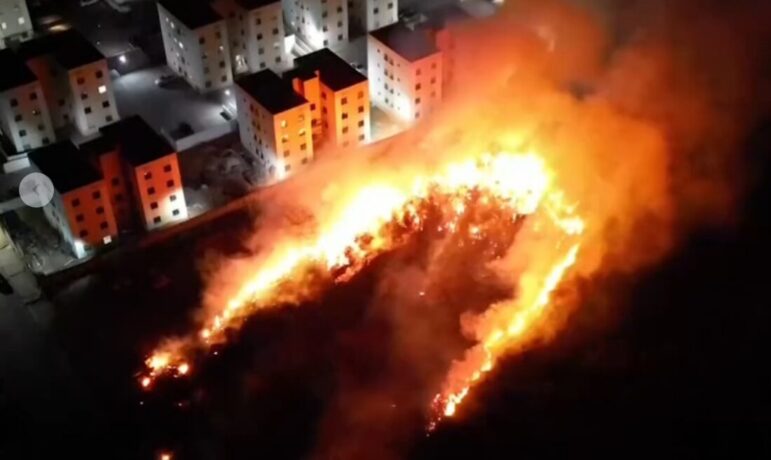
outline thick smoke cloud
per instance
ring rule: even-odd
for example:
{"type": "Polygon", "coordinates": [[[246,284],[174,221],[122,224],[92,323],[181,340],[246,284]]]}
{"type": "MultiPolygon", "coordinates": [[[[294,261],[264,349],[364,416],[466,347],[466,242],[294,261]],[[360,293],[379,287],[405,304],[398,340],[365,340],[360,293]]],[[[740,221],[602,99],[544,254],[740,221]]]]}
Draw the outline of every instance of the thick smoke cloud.
{"type": "MultiPolygon", "coordinates": [[[[696,225],[729,223],[734,205],[741,192],[741,173],[737,166],[738,149],[755,116],[768,102],[761,94],[770,28],[771,9],[759,0],[738,2],[657,0],[509,1],[496,17],[452,26],[456,42],[454,79],[440,112],[391,143],[371,148],[369,153],[321,152],[319,162],[308,172],[261,195],[254,239],[246,244],[254,255],[219,262],[211,278],[204,303],[218,309],[239,287],[242,277],[291,236],[311,233],[336,215],[335,199],[371,178],[386,177],[394,182],[414,171],[427,171],[463,152],[500,148],[536,151],[547,159],[566,194],[577,202],[589,225],[576,275],[590,281],[597,272],[631,272],[654,263],[696,225]]],[[[450,361],[461,357],[465,343],[460,330],[480,320],[479,309],[497,300],[483,297],[501,287],[517,286],[520,267],[538,262],[539,247],[522,248],[516,245],[497,262],[478,267],[479,279],[468,280],[468,270],[453,270],[448,260],[460,256],[440,238],[421,250],[421,258],[397,257],[382,270],[378,291],[370,306],[371,314],[388,323],[393,331],[381,378],[374,382],[355,378],[342,365],[338,394],[320,424],[316,458],[398,458],[420,432],[413,423],[426,409],[427,400],[435,392],[450,361]],[[486,294],[469,292],[473,285],[482,285],[486,294]]],[[[551,334],[570,325],[557,321],[549,325],[551,334]]],[[[571,308],[580,308],[581,299],[573,296],[571,308]]]]}

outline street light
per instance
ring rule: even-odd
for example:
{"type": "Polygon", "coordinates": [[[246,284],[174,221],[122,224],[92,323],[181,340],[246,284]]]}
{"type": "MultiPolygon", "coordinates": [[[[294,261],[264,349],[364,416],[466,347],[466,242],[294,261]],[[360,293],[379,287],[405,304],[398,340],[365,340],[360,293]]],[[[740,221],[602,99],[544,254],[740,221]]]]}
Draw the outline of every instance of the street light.
{"type": "Polygon", "coordinates": [[[126,64],[127,62],[127,58],[124,54],[119,56],[119,62],[122,64],[126,64]]]}

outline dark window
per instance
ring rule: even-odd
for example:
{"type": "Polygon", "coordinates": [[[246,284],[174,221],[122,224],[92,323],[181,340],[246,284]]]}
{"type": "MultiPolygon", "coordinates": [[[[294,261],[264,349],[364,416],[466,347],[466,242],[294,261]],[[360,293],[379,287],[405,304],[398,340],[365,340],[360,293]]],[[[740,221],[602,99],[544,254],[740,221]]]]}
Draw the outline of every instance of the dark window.
{"type": "Polygon", "coordinates": [[[155,224],[157,224],[161,223],[162,220],[160,216],[158,216],[153,219],[153,220],[155,224]]]}
{"type": "Polygon", "coordinates": [[[81,238],[84,238],[88,236],[88,231],[86,230],[81,230],[79,234],[81,238]]]}
{"type": "Polygon", "coordinates": [[[263,34],[259,33],[258,35],[257,33],[257,40],[261,40],[263,38],[263,34]]]}
{"type": "Polygon", "coordinates": [[[365,136],[366,135],[362,134],[360,135],[359,135],[358,139],[360,140],[358,141],[363,141],[365,140],[365,136]]]}
{"type": "Polygon", "coordinates": [[[22,119],[23,118],[21,114],[17,114],[14,118],[14,119],[16,122],[20,122],[22,119]]]}
{"type": "Polygon", "coordinates": [[[45,145],[49,145],[50,143],[50,141],[48,137],[44,137],[42,140],[43,144],[45,145]]]}
{"type": "Polygon", "coordinates": [[[180,212],[178,209],[174,209],[172,214],[174,215],[172,216],[179,216],[180,212]]]}
{"type": "Polygon", "coordinates": [[[32,101],[34,101],[38,99],[38,96],[36,92],[32,92],[34,93],[30,93],[29,99],[32,101]]]}
{"type": "Polygon", "coordinates": [[[110,105],[109,101],[103,101],[102,103],[102,107],[105,108],[109,107],[110,105]]]}
{"type": "Polygon", "coordinates": [[[219,66],[220,68],[224,68],[226,67],[225,62],[226,61],[220,61],[219,66]]]}
{"type": "Polygon", "coordinates": [[[109,115],[105,117],[105,120],[107,123],[111,123],[113,121],[113,117],[109,115]]]}
{"type": "Polygon", "coordinates": [[[364,121],[362,120],[361,120],[358,122],[358,126],[361,127],[365,126],[364,125],[364,121]]]}
{"type": "Polygon", "coordinates": [[[84,112],[86,113],[84,114],[88,114],[92,113],[92,109],[89,107],[85,107],[84,112]]]}
{"type": "Polygon", "coordinates": [[[73,207],[78,207],[80,204],[80,200],[78,199],[74,199],[71,204],[72,204],[73,207]]]}
{"type": "Polygon", "coordinates": [[[122,202],[123,200],[123,195],[119,193],[115,195],[115,198],[116,202],[122,202]]]}
{"type": "Polygon", "coordinates": [[[172,166],[169,164],[168,164],[164,166],[164,172],[168,173],[172,171],[172,166]]]}
{"type": "Polygon", "coordinates": [[[103,73],[100,69],[99,71],[96,71],[95,75],[97,79],[101,79],[103,77],[103,73]]]}
{"type": "Polygon", "coordinates": [[[364,106],[359,106],[358,111],[358,113],[364,113],[364,106]]]}
{"type": "Polygon", "coordinates": [[[305,150],[307,149],[307,146],[304,142],[302,145],[301,143],[300,149],[304,151],[305,150]]]}
{"type": "Polygon", "coordinates": [[[150,207],[154,210],[158,209],[158,207],[159,207],[157,202],[152,202],[150,207]]]}
{"type": "Polygon", "coordinates": [[[104,208],[100,206],[96,208],[96,213],[100,215],[103,214],[104,214],[104,208]]]}
{"type": "Polygon", "coordinates": [[[44,131],[45,128],[43,124],[39,124],[38,126],[38,130],[40,131],[44,131]]]}
{"type": "Polygon", "coordinates": [[[199,44],[203,44],[205,43],[205,39],[204,37],[200,37],[199,40],[199,44]]]}
{"type": "Polygon", "coordinates": [[[76,221],[79,222],[83,222],[85,219],[83,214],[78,214],[76,217],[76,221]]]}
{"type": "Polygon", "coordinates": [[[343,120],[348,119],[348,115],[347,112],[343,112],[341,117],[343,120]]]}
{"type": "Polygon", "coordinates": [[[13,107],[17,107],[18,105],[18,100],[14,98],[10,100],[10,106],[13,107]]]}
{"type": "Polygon", "coordinates": [[[92,197],[95,199],[100,199],[101,197],[101,192],[99,191],[95,191],[92,193],[92,197]]]}
{"type": "Polygon", "coordinates": [[[177,200],[177,196],[175,194],[171,194],[173,195],[170,195],[170,201],[173,202],[177,200]]]}
{"type": "Polygon", "coordinates": [[[348,128],[347,126],[342,128],[342,133],[344,133],[344,134],[348,132],[348,128]]]}
{"type": "Polygon", "coordinates": [[[107,222],[103,222],[100,224],[100,228],[104,230],[108,228],[108,224],[107,222]]]}
{"type": "Polygon", "coordinates": [[[278,35],[279,31],[278,28],[274,28],[272,31],[273,35],[278,35]]]}
{"type": "Polygon", "coordinates": [[[154,195],[156,191],[154,187],[149,187],[147,190],[148,195],[154,195]]]}
{"type": "Polygon", "coordinates": [[[358,96],[359,99],[362,99],[364,97],[364,93],[363,91],[359,91],[358,96]]]}
{"type": "Polygon", "coordinates": [[[314,103],[313,102],[310,106],[310,108],[312,111],[316,109],[316,104],[314,103]]]}
{"type": "Polygon", "coordinates": [[[20,130],[19,132],[19,136],[22,137],[26,137],[27,133],[26,130],[20,130]]]}
{"type": "Polygon", "coordinates": [[[82,100],[86,100],[88,98],[88,94],[84,92],[85,93],[81,93],[81,98],[82,100]]]}
{"type": "Polygon", "coordinates": [[[144,173],[144,179],[148,180],[151,179],[152,179],[152,173],[148,171],[144,173]]]}
{"type": "Polygon", "coordinates": [[[77,84],[80,85],[84,84],[85,83],[85,79],[83,77],[79,77],[78,79],[77,77],[77,84]]]}
{"type": "Polygon", "coordinates": [[[175,184],[173,180],[168,180],[166,184],[168,188],[169,187],[174,187],[175,184]]]}

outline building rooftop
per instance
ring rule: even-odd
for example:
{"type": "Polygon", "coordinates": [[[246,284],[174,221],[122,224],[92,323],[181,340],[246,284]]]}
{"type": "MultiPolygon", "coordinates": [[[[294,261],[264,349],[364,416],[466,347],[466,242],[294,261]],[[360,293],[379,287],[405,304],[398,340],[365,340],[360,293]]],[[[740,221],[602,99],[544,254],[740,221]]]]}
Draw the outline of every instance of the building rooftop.
{"type": "Polygon", "coordinates": [[[100,129],[106,144],[96,144],[91,148],[104,148],[109,145],[120,145],[120,152],[124,160],[135,167],[145,164],[174,153],[174,148],[160,135],[155,131],[140,117],[136,115],[104,127],[100,129]]]}
{"type": "Polygon", "coordinates": [[[304,68],[313,71],[319,71],[320,78],[325,85],[335,91],[347,88],[356,84],[367,81],[366,77],[355,69],[343,59],[326,47],[317,51],[295,59],[295,65],[299,68],[304,68]]]}
{"type": "Polygon", "coordinates": [[[238,5],[245,9],[250,10],[256,9],[261,7],[277,3],[280,3],[281,0],[234,0],[238,5]]]}
{"type": "Polygon", "coordinates": [[[413,62],[439,52],[428,31],[420,28],[414,30],[409,28],[401,22],[397,22],[388,26],[372,31],[371,35],[376,39],[388,47],[407,60],[413,62]]]}
{"type": "Polygon", "coordinates": [[[188,28],[192,30],[215,23],[223,19],[212,7],[206,0],[158,0],[158,3],[180,21],[188,28]]]}
{"type": "Polygon", "coordinates": [[[456,4],[449,4],[440,6],[431,10],[426,13],[428,18],[424,26],[434,29],[440,29],[450,25],[465,21],[473,18],[468,12],[456,4]]]}
{"type": "Polygon", "coordinates": [[[69,70],[102,60],[106,58],[86,38],[74,29],[71,29],[63,32],[46,35],[36,39],[22,43],[18,50],[19,55],[26,61],[37,57],[50,55],[63,67],[69,70]]]}
{"type": "Polygon", "coordinates": [[[116,143],[115,139],[107,136],[99,136],[99,137],[79,145],[79,149],[83,156],[87,158],[91,161],[93,161],[103,154],[115,150],[117,144],[116,143]]]}
{"type": "Polygon", "coordinates": [[[0,93],[35,81],[37,80],[35,75],[18,55],[13,51],[9,49],[0,50],[0,84],[0,93]]]}
{"type": "Polygon", "coordinates": [[[269,69],[266,69],[238,80],[237,83],[243,90],[274,115],[301,105],[307,103],[307,100],[295,92],[289,82],[279,77],[276,73],[269,69]]]}
{"type": "Polygon", "coordinates": [[[31,151],[29,157],[33,164],[44,174],[50,178],[57,191],[62,194],[72,191],[78,188],[92,184],[102,179],[101,175],[95,167],[85,160],[72,142],[65,141],[31,151]]]}

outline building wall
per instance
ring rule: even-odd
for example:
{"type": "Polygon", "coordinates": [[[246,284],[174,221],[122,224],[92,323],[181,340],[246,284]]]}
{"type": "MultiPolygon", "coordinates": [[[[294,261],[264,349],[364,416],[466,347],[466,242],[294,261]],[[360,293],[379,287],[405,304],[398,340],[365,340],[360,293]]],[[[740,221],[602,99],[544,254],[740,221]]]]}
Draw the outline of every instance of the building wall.
{"type": "Polygon", "coordinates": [[[54,130],[62,128],[68,125],[72,122],[72,96],[69,84],[66,77],[66,71],[59,66],[54,60],[52,56],[45,55],[29,59],[26,63],[39,80],[47,102],[54,130]]]}
{"type": "Polygon", "coordinates": [[[102,174],[107,191],[108,196],[114,212],[115,217],[119,230],[129,229],[133,224],[132,211],[132,198],[130,192],[130,184],[126,182],[123,164],[117,150],[104,153],[99,156],[99,168],[102,174]]]}
{"type": "Polygon", "coordinates": [[[100,180],[94,183],[62,194],[59,202],[61,208],[55,205],[53,215],[58,217],[49,220],[70,244],[76,256],[81,257],[95,248],[112,243],[117,238],[118,230],[112,206],[104,180],[100,180]],[[66,217],[66,223],[61,217],[61,213],[66,217]]]}
{"type": "Polygon", "coordinates": [[[276,2],[248,12],[245,16],[243,27],[245,33],[246,55],[246,61],[250,72],[255,72],[269,68],[278,71],[288,68],[291,63],[284,50],[284,24],[280,0],[276,2]]]}
{"type": "Polygon", "coordinates": [[[309,109],[311,116],[312,141],[314,146],[318,146],[323,139],[324,135],[324,124],[322,118],[321,91],[320,77],[316,76],[312,78],[304,80],[297,78],[293,80],[292,85],[295,91],[304,97],[309,103],[309,109]]]}
{"type": "Polygon", "coordinates": [[[11,38],[26,39],[31,37],[32,28],[32,24],[27,6],[25,0],[0,0],[0,42],[7,38],[11,38]]]}
{"type": "Polygon", "coordinates": [[[438,52],[415,62],[411,62],[405,59],[373,37],[368,36],[368,65],[370,92],[373,103],[402,121],[409,122],[418,120],[432,112],[440,103],[442,96],[442,54],[438,52]]]}
{"type": "Polygon", "coordinates": [[[144,225],[147,230],[152,230],[185,220],[188,216],[177,155],[174,153],[134,168],[131,178],[135,194],[138,200],[137,204],[144,225]]]}
{"type": "Polygon", "coordinates": [[[366,143],[370,140],[370,107],[368,83],[364,81],[350,87],[335,92],[322,83],[321,87],[322,113],[322,118],[326,137],[336,146],[345,147],[355,146],[366,143]]]}
{"type": "Polygon", "coordinates": [[[347,43],[348,39],[348,21],[347,0],[283,0],[285,11],[292,27],[300,35],[313,47],[317,49],[325,47],[336,48],[347,43]]]}
{"type": "Polygon", "coordinates": [[[237,100],[240,134],[243,145],[257,157],[270,182],[283,180],[313,160],[313,142],[312,137],[310,103],[305,103],[279,114],[272,114],[239,87],[237,100]]]}
{"type": "Polygon", "coordinates": [[[398,21],[398,0],[351,0],[349,6],[349,15],[352,21],[364,31],[369,32],[394,23],[398,21]]]}
{"type": "Polygon", "coordinates": [[[81,134],[86,135],[94,134],[102,127],[118,120],[118,114],[106,60],[101,60],[69,71],[67,77],[70,90],[72,103],[70,117],[74,122],[81,134]]]}
{"type": "Polygon", "coordinates": [[[49,111],[41,85],[37,81],[5,92],[0,95],[0,127],[19,152],[41,147],[54,142],[55,137],[49,111]]]}
{"type": "Polygon", "coordinates": [[[232,85],[232,71],[226,21],[222,20],[195,30],[190,30],[159,4],[158,8],[162,34],[168,67],[177,74],[186,79],[191,86],[202,92],[218,90],[232,85]]]}

